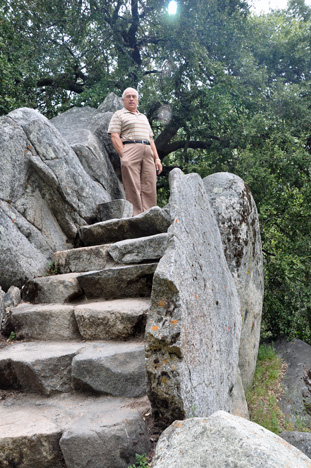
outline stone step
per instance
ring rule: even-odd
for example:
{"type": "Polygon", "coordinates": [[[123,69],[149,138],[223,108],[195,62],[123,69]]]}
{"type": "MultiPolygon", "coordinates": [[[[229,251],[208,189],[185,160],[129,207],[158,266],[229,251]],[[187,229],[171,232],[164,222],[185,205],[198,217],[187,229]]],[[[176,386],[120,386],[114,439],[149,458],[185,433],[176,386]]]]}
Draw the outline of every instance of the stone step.
{"type": "Polygon", "coordinates": [[[129,297],[149,297],[151,294],[153,275],[157,267],[157,263],[150,263],[148,264],[142,264],[116,267],[82,274],[77,278],[80,286],[84,293],[87,299],[101,298],[106,299],[113,299],[129,297]]]}
{"type": "Polygon", "coordinates": [[[82,226],[79,231],[79,236],[83,246],[87,246],[104,244],[116,242],[122,240],[133,239],[166,232],[171,222],[170,218],[167,211],[158,207],[153,207],[147,211],[131,218],[116,219],[98,223],[87,226],[82,226]]]}
{"type": "Polygon", "coordinates": [[[80,391],[85,389],[116,396],[136,397],[145,394],[145,388],[144,344],[140,342],[104,342],[100,341],[89,344],[81,342],[29,342],[15,343],[0,350],[0,389],[16,389],[24,392],[37,393],[44,395],[69,392],[75,389],[80,391]]]}
{"type": "Polygon", "coordinates": [[[153,275],[158,263],[149,263],[147,264],[142,264],[112,267],[101,270],[84,273],[69,273],[65,274],[40,277],[27,281],[22,290],[21,296],[23,301],[36,304],[45,303],[58,303],[62,304],[83,299],[82,298],[84,294],[87,299],[102,298],[107,299],[114,299],[128,297],[145,297],[150,296],[151,292],[153,275]]]}
{"type": "Polygon", "coordinates": [[[36,304],[22,303],[12,310],[11,323],[17,339],[55,341],[60,341],[77,340],[81,338],[75,316],[75,308],[73,305],[57,304],[36,304]]]}
{"type": "Polygon", "coordinates": [[[95,270],[103,269],[108,265],[116,264],[108,252],[110,244],[96,246],[84,247],[62,251],[55,252],[53,256],[55,267],[59,273],[84,272],[95,270]]]}
{"type": "Polygon", "coordinates": [[[57,275],[38,277],[26,282],[22,289],[21,297],[24,302],[39,303],[58,303],[62,304],[79,298],[83,295],[83,291],[80,286],[78,280],[79,273],[71,273],[67,274],[57,275]]]}
{"type": "Polygon", "coordinates": [[[105,342],[107,343],[97,342],[89,345],[73,359],[72,370],[73,385],[76,390],[91,390],[102,394],[106,394],[114,396],[135,397],[143,396],[146,392],[145,356],[144,351],[144,342],[105,342]]]}
{"type": "Polygon", "coordinates": [[[127,264],[131,264],[142,263],[147,261],[158,260],[164,255],[168,242],[168,233],[162,233],[155,235],[133,239],[129,239],[117,242],[109,246],[108,251],[111,257],[116,263],[127,264]]]}
{"type": "Polygon", "coordinates": [[[72,390],[71,377],[71,372],[72,360],[79,351],[83,349],[84,342],[24,342],[22,343],[14,343],[0,350],[0,389],[14,389],[26,392],[36,393],[47,395],[59,392],[68,392],[72,390]]]}
{"type": "Polygon", "coordinates": [[[17,339],[55,341],[84,339],[89,340],[124,340],[136,336],[141,336],[144,332],[146,318],[150,305],[150,298],[128,298],[122,299],[75,304],[21,304],[12,310],[11,324],[17,339]]]}
{"type": "Polygon", "coordinates": [[[168,236],[166,233],[162,233],[154,235],[120,241],[113,244],[107,244],[84,247],[63,251],[55,252],[53,257],[55,266],[58,272],[62,274],[74,272],[85,272],[103,269],[109,267],[116,266],[116,264],[132,264],[141,263],[154,260],[159,260],[164,254],[167,246],[168,236]]]}
{"type": "Polygon", "coordinates": [[[71,395],[65,394],[44,398],[36,395],[10,394],[3,391],[0,395],[2,402],[0,409],[0,468],[64,468],[86,468],[110,467],[117,468],[126,468],[135,461],[135,453],[142,454],[148,452],[150,445],[148,433],[142,414],[146,414],[150,407],[147,398],[135,399],[127,399],[99,396],[71,395]]]}
{"type": "Polygon", "coordinates": [[[94,302],[78,305],[74,312],[79,332],[82,337],[87,340],[97,340],[101,339],[112,340],[124,340],[131,337],[143,335],[148,311],[150,307],[150,297],[146,298],[132,298],[118,299],[107,301],[94,302]]]}

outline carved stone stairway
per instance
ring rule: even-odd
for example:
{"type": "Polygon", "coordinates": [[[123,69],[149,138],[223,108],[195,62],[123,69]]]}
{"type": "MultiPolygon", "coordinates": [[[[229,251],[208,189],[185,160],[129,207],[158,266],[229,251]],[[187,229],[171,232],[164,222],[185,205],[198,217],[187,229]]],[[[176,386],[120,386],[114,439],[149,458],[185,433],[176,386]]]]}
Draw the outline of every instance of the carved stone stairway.
{"type": "Polygon", "coordinates": [[[116,219],[82,227],[80,231],[80,243],[83,247],[54,253],[54,261],[59,274],[37,278],[27,282],[22,291],[23,302],[12,311],[12,323],[17,340],[0,350],[0,467],[5,468],[125,468],[135,460],[135,453],[146,453],[149,448],[149,437],[142,413],[149,408],[146,392],[144,340],[144,327],[149,307],[153,276],[158,261],[165,252],[170,221],[166,211],[156,207],[134,218],[116,219]]]}

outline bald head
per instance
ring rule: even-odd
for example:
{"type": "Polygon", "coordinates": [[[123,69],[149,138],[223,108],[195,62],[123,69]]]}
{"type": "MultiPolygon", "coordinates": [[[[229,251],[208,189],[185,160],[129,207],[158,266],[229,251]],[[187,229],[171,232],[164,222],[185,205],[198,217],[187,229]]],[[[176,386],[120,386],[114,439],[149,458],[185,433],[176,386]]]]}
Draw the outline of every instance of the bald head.
{"type": "Polygon", "coordinates": [[[124,107],[131,112],[135,112],[137,111],[138,101],[138,91],[133,88],[128,88],[126,89],[125,89],[122,95],[122,99],[124,107]]]}

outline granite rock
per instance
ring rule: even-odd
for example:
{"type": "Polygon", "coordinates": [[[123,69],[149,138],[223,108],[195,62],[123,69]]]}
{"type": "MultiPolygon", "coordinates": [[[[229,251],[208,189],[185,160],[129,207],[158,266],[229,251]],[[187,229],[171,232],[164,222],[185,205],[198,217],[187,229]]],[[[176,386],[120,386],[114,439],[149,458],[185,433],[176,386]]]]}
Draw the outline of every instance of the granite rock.
{"type": "Polygon", "coordinates": [[[133,216],[133,205],[129,201],[122,199],[116,199],[109,202],[98,205],[98,217],[100,221],[104,221],[112,219],[128,218],[133,216]]]}
{"type": "Polygon", "coordinates": [[[280,437],[260,426],[243,418],[231,415],[223,411],[218,411],[207,418],[195,418],[182,421],[176,421],[162,433],[158,442],[152,464],[152,468],[218,468],[222,467],[231,468],[311,468],[311,460],[299,450],[287,443],[280,437]]]}
{"type": "Polygon", "coordinates": [[[242,179],[231,173],[216,173],[205,178],[204,183],[210,202],[215,214],[222,239],[225,256],[231,273],[235,281],[241,304],[242,326],[239,363],[243,385],[246,392],[251,387],[256,365],[259,344],[264,288],[263,263],[259,223],[257,209],[249,189],[242,179]]]}
{"type": "Polygon", "coordinates": [[[83,343],[73,342],[68,343],[64,342],[26,342],[22,343],[15,343],[9,347],[0,350],[0,389],[16,389],[25,392],[37,393],[45,395],[62,392],[68,392],[72,389],[71,382],[71,366],[72,360],[76,353],[83,347],[83,343]]]}
{"type": "Polygon", "coordinates": [[[78,329],[74,314],[74,308],[72,305],[54,304],[40,304],[34,305],[22,303],[17,307],[12,310],[12,315],[11,322],[17,339],[54,341],[63,340],[75,340],[81,338],[78,329]]]}
{"type": "Polygon", "coordinates": [[[79,234],[81,242],[85,245],[96,245],[110,243],[128,239],[134,239],[138,238],[166,232],[171,223],[170,215],[166,209],[156,206],[134,217],[107,221],[94,224],[90,226],[85,226],[81,228],[79,234]]]}
{"type": "Polygon", "coordinates": [[[84,339],[91,340],[107,339],[110,340],[123,340],[134,336],[143,334],[147,315],[150,305],[150,298],[126,298],[124,299],[119,299],[94,302],[78,305],[74,312],[78,328],[81,335],[84,339]]]}
{"type": "Polygon", "coordinates": [[[164,254],[167,247],[167,234],[164,233],[151,236],[143,237],[136,239],[131,239],[117,242],[113,244],[108,248],[108,252],[116,263],[122,263],[126,264],[139,263],[152,260],[159,260],[164,254]]]}
{"type": "Polygon", "coordinates": [[[83,292],[78,281],[79,273],[69,273],[67,274],[38,277],[26,282],[22,289],[22,297],[23,301],[37,304],[40,303],[63,303],[68,302],[82,296],[83,292]]]}
{"type": "Polygon", "coordinates": [[[278,404],[285,416],[298,430],[303,425],[311,429],[311,418],[310,414],[311,402],[311,346],[298,339],[288,342],[285,338],[281,338],[272,343],[278,355],[284,360],[287,365],[286,371],[282,381],[284,391],[278,404]]]}
{"type": "Polygon", "coordinates": [[[17,109],[6,116],[0,118],[0,151],[2,155],[0,163],[1,182],[0,191],[0,241],[2,248],[0,252],[0,284],[5,291],[12,285],[21,287],[26,280],[44,274],[52,258],[52,253],[72,247],[79,227],[90,222],[98,221],[97,204],[109,202],[114,198],[124,198],[124,192],[121,184],[116,175],[108,153],[114,152],[114,158],[119,158],[112,148],[108,151],[101,134],[105,134],[108,140],[107,129],[113,111],[106,111],[110,104],[115,109],[118,99],[111,95],[100,110],[75,108],[63,117],[56,117],[55,124],[59,121],[59,128],[73,140],[70,144],[53,124],[37,111],[26,108],[17,109]]]}
{"type": "Polygon", "coordinates": [[[108,268],[102,270],[81,274],[77,278],[80,287],[83,291],[87,299],[103,298],[107,300],[130,297],[146,297],[150,296],[152,285],[153,275],[157,265],[156,263],[151,263],[147,264],[130,265],[108,268]]]}
{"type": "Polygon", "coordinates": [[[144,348],[143,343],[129,342],[124,343],[118,342],[95,342],[94,344],[90,344],[86,349],[81,351],[73,360],[72,367],[72,376],[75,389],[87,389],[112,396],[139,397],[146,394],[144,356],[144,348]]]}
{"type": "Polygon", "coordinates": [[[135,462],[135,453],[142,454],[148,452],[150,445],[147,429],[145,424],[139,411],[128,408],[122,408],[122,412],[115,409],[113,405],[109,409],[92,410],[69,428],[63,435],[60,441],[60,445],[66,464],[66,468],[126,468],[135,462]]]}
{"type": "Polygon", "coordinates": [[[172,224],[168,231],[168,247],[158,266],[154,276],[151,303],[146,329],[146,362],[148,395],[155,414],[164,418],[169,422],[191,416],[209,415],[219,409],[231,411],[232,405],[232,393],[236,382],[238,370],[238,355],[241,326],[240,304],[235,284],[224,257],[220,233],[201,178],[195,174],[184,176],[180,170],[176,169],[170,173],[170,187],[171,193],[169,205],[172,224]]]}
{"type": "Polygon", "coordinates": [[[309,432],[287,431],[280,433],[279,436],[285,440],[290,444],[298,449],[311,459],[311,433],[309,432]]]}

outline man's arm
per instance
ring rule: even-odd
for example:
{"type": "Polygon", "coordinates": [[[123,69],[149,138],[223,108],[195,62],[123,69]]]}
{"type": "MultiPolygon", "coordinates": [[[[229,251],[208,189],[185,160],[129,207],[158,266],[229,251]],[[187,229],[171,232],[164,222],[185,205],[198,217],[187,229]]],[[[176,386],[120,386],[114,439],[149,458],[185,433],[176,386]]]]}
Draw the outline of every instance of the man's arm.
{"type": "Polygon", "coordinates": [[[111,133],[111,140],[113,145],[115,149],[119,155],[120,156],[121,156],[123,149],[124,146],[120,137],[120,134],[116,133],[111,133]]]}
{"type": "Polygon", "coordinates": [[[156,146],[152,138],[150,138],[150,145],[154,155],[155,165],[158,176],[162,171],[162,166],[161,161],[158,155],[157,151],[156,146]]]}

